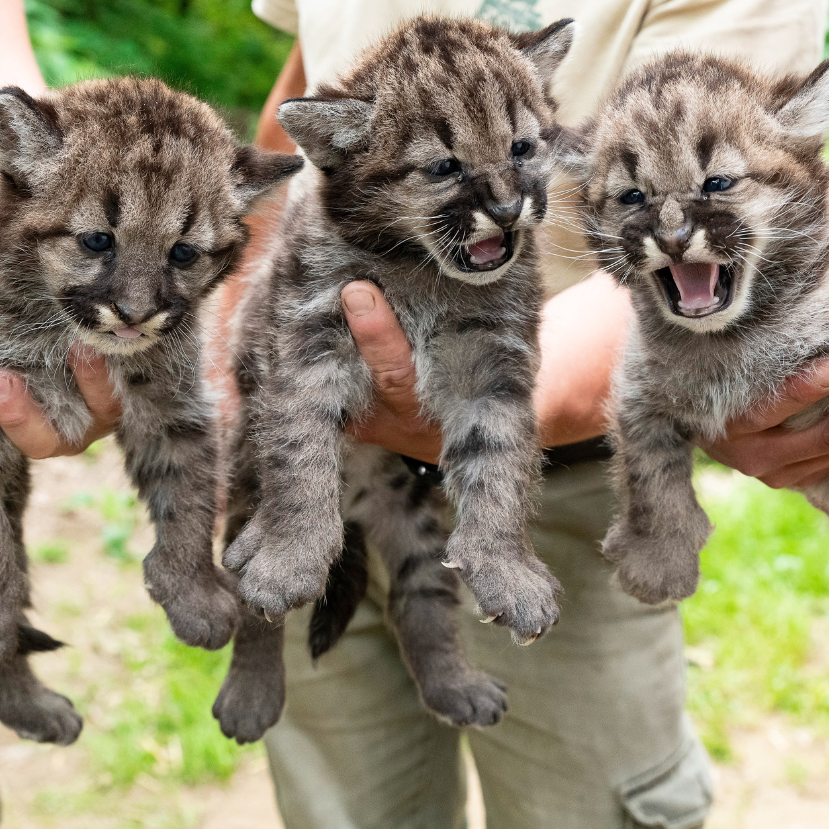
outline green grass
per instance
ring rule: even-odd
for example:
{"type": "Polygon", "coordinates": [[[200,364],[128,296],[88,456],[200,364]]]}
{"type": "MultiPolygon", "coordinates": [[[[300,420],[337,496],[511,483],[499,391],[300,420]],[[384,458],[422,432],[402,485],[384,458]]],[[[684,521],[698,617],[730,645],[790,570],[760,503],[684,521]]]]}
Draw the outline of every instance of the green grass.
{"type": "Polygon", "coordinates": [[[36,546],[31,552],[31,560],[36,563],[53,564],[62,564],[67,562],[69,558],[69,543],[60,539],[54,539],[36,546]]]}
{"type": "Polygon", "coordinates": [[[689,706],[712,756],[724,761],[730,758],[729,730],[736,726],[749,725],[770,712],[782,712],[829,735],[829,665],[812,660],[814,626],[829,623],[829,519],[792,491],[773,491],[758,482],[707,465],[698,476],[703,504],[717,527],[702,556],[703,577],[698,594],[683,604],[682,610],[688,644],[709,654],[711,666],[689,668],[689,706]]]}

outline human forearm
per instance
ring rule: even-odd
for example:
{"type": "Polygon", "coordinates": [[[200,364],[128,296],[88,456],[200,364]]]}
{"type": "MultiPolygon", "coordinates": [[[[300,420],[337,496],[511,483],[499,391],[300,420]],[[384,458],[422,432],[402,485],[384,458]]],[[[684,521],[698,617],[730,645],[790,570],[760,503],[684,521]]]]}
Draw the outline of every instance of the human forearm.
{"type": "Polygon", "coordinates": [[[0,87],[15,85],[21,87],[34,96],[45,88],[45,82],[38,67],[28,34],[23,0],[3,0],[0,4],[0,87]]]}

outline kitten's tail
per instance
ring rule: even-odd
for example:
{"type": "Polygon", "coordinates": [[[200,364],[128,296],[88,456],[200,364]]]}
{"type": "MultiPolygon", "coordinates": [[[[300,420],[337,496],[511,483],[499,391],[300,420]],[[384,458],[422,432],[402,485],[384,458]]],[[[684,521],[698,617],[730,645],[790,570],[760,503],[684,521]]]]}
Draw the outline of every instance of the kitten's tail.
{"type": "Polygon", "coordinates": [[[332,648],[340,638],[354,614],[359,603],[366,594],[368,581],[367,552],[362,529],[355,523],[346,521],[343,550],[340,558],[330,571],[325,595],[317,601],[309,627],[309,646],[314,660],[332,648]]]}
{"type": "Polygon", "coordinates": [[[56,640],[46,633],[36,629],[26,624],[18,624],[18,654],[24,656],[37,652],[47,652],[56,650],[64,646],[65,643],[56,640]]]}

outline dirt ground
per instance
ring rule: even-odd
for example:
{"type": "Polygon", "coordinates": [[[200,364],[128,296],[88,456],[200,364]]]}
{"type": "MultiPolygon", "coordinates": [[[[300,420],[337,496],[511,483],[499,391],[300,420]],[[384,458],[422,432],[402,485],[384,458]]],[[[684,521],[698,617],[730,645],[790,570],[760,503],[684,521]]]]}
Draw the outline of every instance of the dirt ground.
{"type": "MultiPolygon", "coordinates": [[[[106,491],[116,504],[129,493],[117,452],[108,444],[93,457],[49,460],[35,464],[35,490],[26,521],[30,550],[59,538],[69,548],[65,562],[34,564],[36,622],[72,643],[73,649],[38,658],[38,672],[47,683],[80,700],[92,685],[98,689],[86,714],[88,733],[106,727],[107,712],[119,705],[119,684],[133,681],[120,664],[114,642],[126,635],[122,623],[129,613],[152,611],[136,566],[126,567],[100,553],[108,522],[118,521],[103,510],[79,506],[106,491]]],[[[177,826],[157,819],[159,812],[176,806],[176,814],[189,815],[186,825],[202,829],[277,829],[281,827],[263,753],[255,751],[246,756],[227,785],[179,786],[173,790],[146,775],[110,802],[112,806],[62,818],[60,807],[43,803],[48,791],[95,791],[95,773],[89,768],[83,742],[67,749],[22,742],[0,725],[0,787],[4,829],[122,829],[177,826]]],[[[760,723],[755,730],[734,734],[735,762],[716,767],[717,803],[708,829],[825,829],[829,824],[829,746],[805,728],[795,728],[776,716],[760,723]]],[[[481,792],[473,778],[470,788],[470,829],[484,829],[481,792]]],[[[132,533],[130,548],[144,552],[152,545],[152,530],[141,519],[132,533]]]]}

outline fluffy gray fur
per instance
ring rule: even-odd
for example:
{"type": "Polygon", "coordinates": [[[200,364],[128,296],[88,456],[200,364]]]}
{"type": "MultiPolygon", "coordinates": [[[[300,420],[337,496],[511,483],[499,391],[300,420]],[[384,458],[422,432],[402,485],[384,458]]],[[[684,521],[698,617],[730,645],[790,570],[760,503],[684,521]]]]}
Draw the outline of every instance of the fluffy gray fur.
{"type": "MultiPolygon", "coordinates": [[[[438,561],[455,570],[471,589],[484,615],[510,628],[518,641],[530,642],[557,621],[559,585],[533,553],[526,531],[539,459],[531,397],[538,358],[537,327],[541,297],[533,234],[546,211],[546,188],[553,169],[551,148],[559,133],[547,82],[571,43],[570,20],[518,37],[475,21],[420,18],[410,22],[363,55],[348,74],[313,97],[284,103],[279,119],[312,161],[292,186],[269,269],[260,273],[240,317],[245,332],[239,388],[251,398],[244,442],[255,438],[257,475],[250,457],[230,495],[239,504],[223,563],[240,574],[239,592],[251,609],[278,623],[290,609],[319,599],[343,546],[343,512],[377,541],[392,575],[390,614],[406,660],[428,707],[456,724],[495,722],[504,706],[502,685],[465,666],[456,643],[454,574],[441,571],[438,561]],[[445,488],[457,511],[457,523],[447,542],[435,519],[433,498],[407,508],[409,482],[390,492],[391,478],[406,474],[405,466],[384,452],[353,455],[342,428],[369,413],[375,396],[369,369],[358,353],[341,309],[341,288],[361,278],[381,286],[412,346],[422,409],[442,427],[445,488]],[[502,237],[503,253],[488,263],[473,262],[476,242],[502,237]]],[[[227,732],[238,737],[238,723],[220,703],[216,712],[227,732]]],[[[223,698],[245,693],[230,675],[223,698]]],[[[257,732],[252,714],[247,734],[257,732]]]]}
{"type": "MultiPolygon", "coordinates": [[[[19,373],[57,431],[79,446],[92,421],[66,358],[72,346],[83,345],[103,355],[123,413],[116,437],[125,454],[127,470],[156,526],[157,542],[143,564],[150,596],[164,607],[176,635],[187,643],[213,649],[225,645],[237,627],[238,611],[233,586],[212,563],[212,534],[215,518],[216,462],[212,404],[200,367],[200,303],[236,264],[247,237],[241,221],[254,199],[301,166],[302,159],[237,147],[225,125],[209,107],[154,80],[123,79],[87,82],[46,94],[37,101],[18,88],[0,90],[0,367],[19,373]]],[[[76,739],[82,723],[68,700],[42,687],[27,665],[24,609],[30,602],[22,523],[28,492],[28,462],[5,435],[0,432],[0,720],[30,739],[68,743],[76,739]]]]}
{"type": "MultiPolygon", "coordinates": [[[[617,563],[623,588],[646,603],[684,599],[695,591],[699,576],[698,555],[712,528],[692,489],[692,449],[696,441],[722,437],[729,421],[777,398],[789,379],[829,351],[829,219],[826,212],[829,177],[822,155],[829,125],[829,64],[823,63],[807,78],[766,79],[740,63],[679,52],[648,65],[627,80],[593,123],[560,145],[560,153],[582,181],[587,232],[602,264],[630,289],[637,317],[615,383],[615,473],[621,512],[604,541],[604,554],[617,563]],[[695,308],[683,269],[690,263],[708,269],[717,282],[697,283],[695,308]]],[[[829,409],[823,400],[783,423],[785,429],[802,430],[822,419],[829,409]]],[[[803,490],[813,504],[829,512],[829,487],[825,483],[803,490]]]]}

